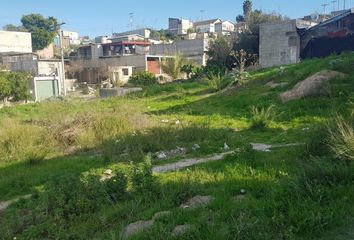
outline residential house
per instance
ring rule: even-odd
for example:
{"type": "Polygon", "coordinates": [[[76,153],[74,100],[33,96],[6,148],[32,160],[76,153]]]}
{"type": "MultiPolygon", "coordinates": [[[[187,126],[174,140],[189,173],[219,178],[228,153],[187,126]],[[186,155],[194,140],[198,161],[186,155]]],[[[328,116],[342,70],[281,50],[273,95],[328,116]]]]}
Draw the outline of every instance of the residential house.
{"type": "Polygon", "coordinates": [[[7,70],[12,71],[17,71],[26,72],[30,73],[33,77],[31,84],[32,94],[35,101],[41,101],[53,97],[57,97],[62,95],[63,87],[63,79],[62,64],[60,60],[52,59],[40,59],[38,54],[32,53],[10,53],[2,55],[2,59],[3,65],[7,70]]]}
{"type": "Polygon", "coordinates": [[[223,21],[216,24],[215,25],[215,32],[221,35],[229,35],[234,32],[235,32],[235,24],[230,21],[223,21]]]}
{"type": "Polygon", "coordinates": [[[194,23],[194,28],[195,28],[197,32],[204,33],[215,33],[216,31],[216,26],[217,24],[221,24],[223,22],[219,19],[212,19],[210,20],[209,20],[197,22],[194,23]]]}
{"type": "Polygon", "coordinates": [[[80,39],[79,34],[78,32],[63,30],[62,33],[62,37],[64,37],[69,38],[70,44],[71,45],[79,45],[81,44],[81,40],[80,39]]]}
{"type": "Polygon", "coordinates": [[[169,26],[167,32],[171,33],[174,35],[185,35],[188,33],[189,29],[193,29],[193,22],[189,20],[183,19],[173,18],[169,18],[169,26]]]}
{"type": "Polygon", "coordinates": [[[32,51],[32,46],[31,33],[23,32],[2,31],[0,31],[0,54],[5,53],[31,53],[32,51]]]}
{"type": "Polygon", "coordinates": [[[151,30],[147,28],[141,28],[143,29],[138,29],[130,31],[123,32],[119,33],[113,33],[112,35],[113,39],[114,37],[118,37],[130,35],[135,35],[135,34],[143,36],[145,38],[150,38],[151,30]]]}

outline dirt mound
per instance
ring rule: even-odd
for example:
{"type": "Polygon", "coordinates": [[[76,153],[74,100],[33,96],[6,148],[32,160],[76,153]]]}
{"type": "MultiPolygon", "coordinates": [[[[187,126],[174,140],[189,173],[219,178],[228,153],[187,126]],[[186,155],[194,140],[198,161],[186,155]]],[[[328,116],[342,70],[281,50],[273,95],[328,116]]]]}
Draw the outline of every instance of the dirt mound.
{"type": "Polygon", "coordinates": [[[287,102],[291,100],[300,99],[305,97],[320,96],[324,96],[329,94],[329,80],[336,78],[344,78],[345,74],[339,72],[333,71],[324,70],[313,75],[295,85],[293,89],[284,93],[280,94],[280,97],[283,102],[287,102]]]}

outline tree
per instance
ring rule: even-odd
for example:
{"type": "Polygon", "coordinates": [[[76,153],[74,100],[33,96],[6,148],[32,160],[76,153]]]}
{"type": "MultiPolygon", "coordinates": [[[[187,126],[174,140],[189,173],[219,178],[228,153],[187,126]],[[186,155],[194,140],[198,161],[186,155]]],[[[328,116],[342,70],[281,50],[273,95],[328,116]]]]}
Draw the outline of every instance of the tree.
{"type": "Polygon", "coordinates": [[[253,5],[251,0],[245,0],[243,4],[244,18],[247,20],[252,11],[252,9],[253,5]]]}
{"type": "Polygon", "coordinates": [[[167,58],[163,59],[161,66],[162,69],[164,73],[165,73],[172,77],[174,80],[180,78],[181,76],[182,70],[181,70],[183,66],[186,62],[186,59],[179,53],[173,57],[171,58],[167,58]]]}
{"type": "Polygon", "coordinates": [[[58,23],[56,19],[52,17],[50,17],[46,18],[39,14],[30,14],[22,17],[21,20],[23,26],[27,31],[32,33],[32,42],[33,50],[36,51],[41,50],[45,48],[50,45],[53,41],[55,36],[57,35],[58,29],[58,23]]]}
{"type": "Polygon", "coordinates": [[[207,64],[210,67],[217,67],[225,70],[226,69],[232,69],[234,63],[234,59],[231,55],[232,49],[232,44],[223,37],[219,37],[221,38],[216,39],[211,45],[207,53],[209,58],[207,64]]]}
{"type": "Polygon", "coordinates": [[[245,17],[242,15],[238,15],[236,18],[236,22],[239,23],[245,22],[245,17]]]}
{"type": "Polygon", "coordinates": [[[3,26],[3,30],[6,31],[10,31],[23,32],[27,32],[27,30],[22,26],[16,26],[12,24],[8,24],[8,25],[3,26]]]}
{"type": "Polygon", "coordinates": [[[29,96],[30,98],[29,91],[29,87],[30,75],[26,73],[22,73],[12,72],[7,74],[7,78],[10,83],[11,88],[11,92],[10,94],[12,98],[13,101],[28,100],[29,96]]]}
{"type": "Polygon", "coordinates": [[[277,14],[266,14],[259,10],[255,10],[249,14],[249,16],[246,20],[247,27],[247,31],[240,33],[234,47],[234,50],[238,51],[242,49],[248,53],[253,54],[259,54],[259,41],[260,25],[264,23],[278,23],[283,21],[287,19],[287,18],[277,14]]]}
{"type": "Polygon", "coordinates": [[[6,73],[0,71],[0,100],[5,101],[10,97],[11,93],[11,87],[10,83],[6,77],[6,73]]]}

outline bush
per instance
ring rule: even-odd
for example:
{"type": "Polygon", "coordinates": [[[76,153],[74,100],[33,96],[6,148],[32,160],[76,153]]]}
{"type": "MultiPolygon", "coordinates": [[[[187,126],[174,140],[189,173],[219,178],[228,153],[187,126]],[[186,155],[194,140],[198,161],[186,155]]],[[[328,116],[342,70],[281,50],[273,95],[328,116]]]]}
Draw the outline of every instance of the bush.
{"type": "Polygon", "coordinates": [[[137,86],[146,86],[156,84],[158,84],[158,80],[154,74],[146,71],[142,72],[138,72],[133,74],[130,79],[129,82],[130,83],[137,86]]]}
{"type": "Polygon", "coordinates": [[[267,108],[253,106],[251,110],[252,114],[251,121],[251,129],[264,129],[268,127],[269,127],[269,125],[273,120],[275,116],[274,105],[272,105],[267,108]]]}
{"type": "Polygon", "coordinates": [[[133,189],[138,193],[142,193],[154,191],[155,184],[155,180],[153,176],[151,160],[151,156],[148,156],[143,163],[137,164],[132,166],[132,171],[131,178],[133,189]]]}
{"type": "Polygon", "coordinates": [[[338,117],[335,122],[335,127],[329,129],[330,134],[329,145],[330,147],[337,156],[345,160],[348,160],[353,161],[354,159],[354,131],[353,122],[344,120],[342,117],[338,117]]]}
{"type": "Polygon", "coordinates": [[[115,202],[119,202],[117,201],[125,198],[127,186],[128,185],[128,181],[127,176],[123,173],[119,171],[116,171],[114,177],[110,179],[103,182],[105,191],[111,201],[115,202]]]}

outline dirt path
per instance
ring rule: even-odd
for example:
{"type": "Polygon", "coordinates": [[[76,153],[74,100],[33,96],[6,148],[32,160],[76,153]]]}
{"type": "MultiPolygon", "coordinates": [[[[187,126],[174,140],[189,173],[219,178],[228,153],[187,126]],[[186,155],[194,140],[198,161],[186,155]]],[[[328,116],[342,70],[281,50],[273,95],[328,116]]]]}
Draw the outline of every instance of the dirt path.
{"type": "Polygon", "coordinates": [[[28,199],[33,195],[24,195],[26,196],[22,196],[8,201],[0,202],[0,212],[5,210],[7,208],[12,204],[22,199],[28,199]]]}
{"type": "Polygon", "coordinates": [[[232,154],[235,151],[228,151],[230,152],[226,152],[219,154],[215,154],[214,156],[201,158],[195,158],[187,159],[177,162],[169,164],[154,167],[153,170],[154,173],[165,173],[179,170],[188,167],[208,162],[217,161],[223,160],[225,156],[232,154]]]}

